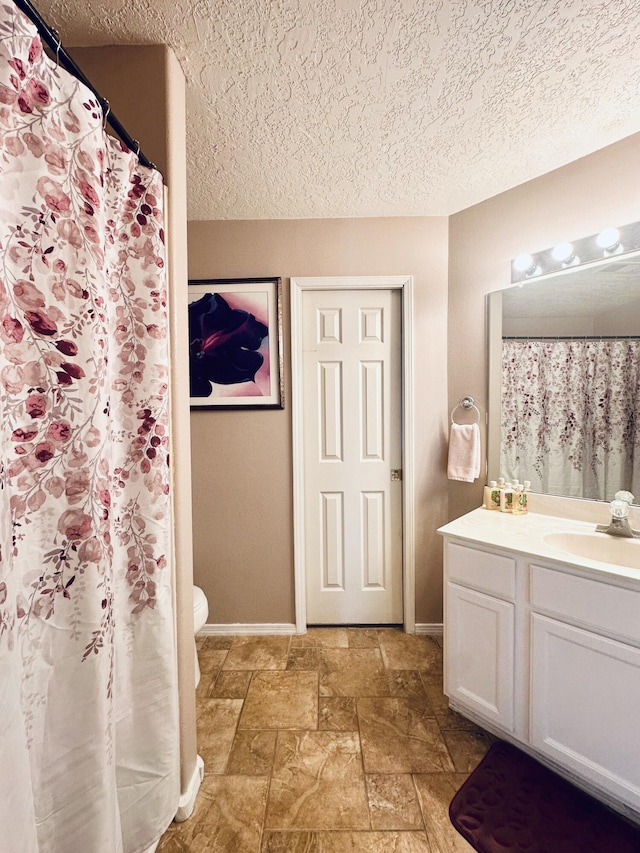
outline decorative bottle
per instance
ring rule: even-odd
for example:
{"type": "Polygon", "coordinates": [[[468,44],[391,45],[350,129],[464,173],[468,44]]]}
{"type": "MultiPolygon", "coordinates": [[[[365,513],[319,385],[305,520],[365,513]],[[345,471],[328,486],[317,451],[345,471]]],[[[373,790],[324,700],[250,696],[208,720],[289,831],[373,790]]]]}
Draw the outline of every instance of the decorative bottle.
{"type": "Polygon", "coordinates": [[[500,491],[500,510],[503,512],[512,512],[513,502],[513,492],[511,483],[506,483],[504,487],[500,491]]]}
{"type": "Polygon", "coordinates": [[[492,510],[500,510],[500,493],[495,480],[491,480],[489,484],[484,486],[484,508],[492,510]]]}
{"type": "Polygon", "coordinates": [[[525,495],[523,486],[518,483],[514,488],[513,492],[512,513],[516,515],[524,514],[527,511],[524,507],[524,499],[525,495]]]}

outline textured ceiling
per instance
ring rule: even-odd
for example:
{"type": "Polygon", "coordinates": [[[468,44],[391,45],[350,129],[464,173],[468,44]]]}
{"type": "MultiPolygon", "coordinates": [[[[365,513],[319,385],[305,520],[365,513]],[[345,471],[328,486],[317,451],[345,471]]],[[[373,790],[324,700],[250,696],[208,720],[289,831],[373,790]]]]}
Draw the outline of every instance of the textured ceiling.
{"type": "Polygon", "coordinates": [[[188,210],[190,219],[287,218],[448,214],[467,207],[640,130],[640,0],[34,0],[44,17],[58,29],[65,45],[163,43],[171,45],[186,73],[188,124],[188,210]]]}

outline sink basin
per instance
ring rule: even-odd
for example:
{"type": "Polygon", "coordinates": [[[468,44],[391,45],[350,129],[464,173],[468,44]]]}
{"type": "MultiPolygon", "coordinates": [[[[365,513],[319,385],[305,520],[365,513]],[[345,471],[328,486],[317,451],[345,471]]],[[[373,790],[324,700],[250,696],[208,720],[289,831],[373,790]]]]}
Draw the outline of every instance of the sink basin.
{"type": "Polygon", "coordinates": [[[613,565],[630,568],[640,569],[640,539],[633,539],[617,537],[602,533],[572,532],[559,532],[545,535],[544,540],[547,544],[564,551],[576,557],[581,557],[613,565]]]}

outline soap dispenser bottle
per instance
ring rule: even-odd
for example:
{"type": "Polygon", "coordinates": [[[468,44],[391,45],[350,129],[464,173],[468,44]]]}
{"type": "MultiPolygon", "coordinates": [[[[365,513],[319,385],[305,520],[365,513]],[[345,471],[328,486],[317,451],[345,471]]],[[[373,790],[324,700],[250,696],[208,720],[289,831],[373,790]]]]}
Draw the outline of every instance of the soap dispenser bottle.
{"type": "Polygon", "coordinates": [[[524,486],[518,483],[513,488],[513,492],[512,513],[515,515],[520,515],[526,513],[526,509],[523,500],[525,496],[524,490],[524,486]]]}
{"type": "Polygon", "coordinates": [[[498,499],[498,510],[502,508],[503,497],[503,493],[505,488],[505,481],[504,477],[499,477],[497,481],[498,499]]]}
{"type": "Polygon", "coordinates": [[[522,485],[520,484],[519,480],[516,479],[511,482],[511,507],[510,511],[516,513],[516,507],[515,507],[518,491],[522,489],[522,485]]]}
{"type": "Polygon", "coordinates": [[[511,483],[506,483],[500,490],[500,510],[503,512],[512,512],[513,502],[513,491],[511,483]]]}
{"type": "Polygon", "coordinates": [[[484,508],[492,510],[500,510],[500,493],[496,480],[491,480],[489,484],[484,487],[484,508]]]}

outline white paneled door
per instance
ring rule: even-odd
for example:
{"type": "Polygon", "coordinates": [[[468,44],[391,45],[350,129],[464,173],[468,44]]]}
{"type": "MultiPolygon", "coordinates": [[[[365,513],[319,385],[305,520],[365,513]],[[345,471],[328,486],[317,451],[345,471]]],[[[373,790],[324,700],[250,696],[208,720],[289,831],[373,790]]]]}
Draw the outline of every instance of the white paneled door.
{"type": "Polygon", "coordinates": [[[402,538],[401,405],[402,383],[401,360],[401,295],[399,290],[357,290],[304,291],[302,303],[304,503],[305,561],[308,624],[389,624],[402,622],[402,538]]]}

